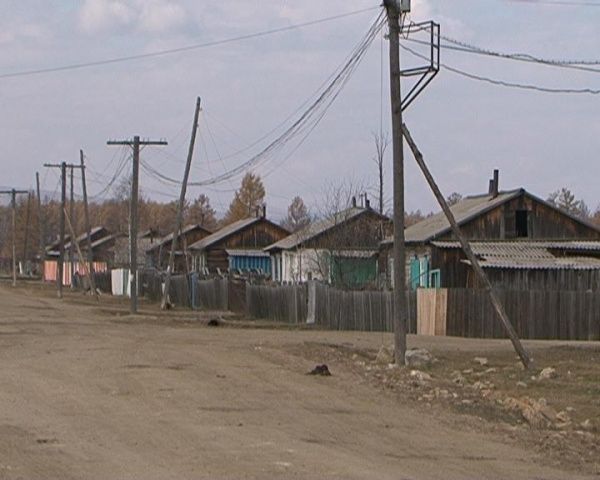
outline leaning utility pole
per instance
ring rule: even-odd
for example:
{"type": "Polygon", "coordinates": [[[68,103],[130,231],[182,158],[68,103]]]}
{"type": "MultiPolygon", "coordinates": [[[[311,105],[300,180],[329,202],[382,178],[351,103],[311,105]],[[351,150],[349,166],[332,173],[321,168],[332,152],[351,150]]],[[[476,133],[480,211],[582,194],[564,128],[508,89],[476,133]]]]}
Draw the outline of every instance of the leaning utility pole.
{"type": "Polygon", "coordinates": [[[109,140],[106,145],[126,145],[132,147],[133,151],[132,183],[131,188],[129,233],[130,239],[130,296],[131,300],[130,307],[130,312],[133,314],[137,313],[137,251],[138,219],[137,215],[139,186],[139,177],[140,145],[146,146],[155,145],[168,145],[165,140],[154,141],[148,140],[140,140],[140,136],[134,136],[131,140],[114,141],[109,140]]]}
{"type": "Polygon", "coordinates": [[[402,128],[403,135],[409,146],[417,163],[444,213],[449,223],[454,234],[459,241],[463,251],[468,259],[475,274],[483,285],[485,290],[489,293],[491,303],[506,332],[510,339],[525,368],[532,368],[532,360],[523,347],[517,334],[509,320],[508,316],[501,301],[500,300],[489,279],[482,268],[467,239],[463,234],[446,200],[437,185],[407,127],[403,123],[402,128]]]}
{"type": "MultiPolygon", "coordinates": [[[[174,267],[174,261],[177,244],[177,238],[181,231],[182,227],[184,205],[188,179],[192,161],[196,136],[201,102],[201,98],[199,96],[197,99],[189,148],[180,195],[175,225],[173,233],[167,271],[161,305],[161,309],[166,309],[171,277],[174,267]]],[[[187,266],[187,257],[184,258],[187,266]]]]}
{"type": "Polygon", "coordinates": [[[387,11],[389,31],[390,94],[391,98],[392,134],[393,156],[393,256],[393,302],[394,354],[396,364],[405,365],[407,324],[407,297],[404,223],[404,160],[402,126],[402,106],[400,76],[399,37],[400,33],[399,16],[407,11],[403,1],[397,0],[384,0],[384,5],[387,11]]]}
{"type": "MultiPolygon", "coordinates": [[[[93,276],[94,273],[93,268],[93,256],[91,236],[91,227],[90,223],[88,202],[85,172],[84,155],[83,150],[80,150],[80,164],[82,179],[82,189],[84,208],[85,227],[87,235],[87,240],[88,260],[89,264],[88,271],[90,272],[89,276],[90,286],[92,293],[97,294],[95,283],[93,276]]],[[[85,260],[81,257],[81,261],[85,262],[85,260]]]]}
{"type": "Polygon", "coordinates": [[[12,286],[15,287],[16,285],[16,224],[16,195],[21,194],[30,193],[25,190],[15,190],[14,188],[10,190],[0,191],[0,194],[6,194],[11,195],[12,224],[12,286]]]}

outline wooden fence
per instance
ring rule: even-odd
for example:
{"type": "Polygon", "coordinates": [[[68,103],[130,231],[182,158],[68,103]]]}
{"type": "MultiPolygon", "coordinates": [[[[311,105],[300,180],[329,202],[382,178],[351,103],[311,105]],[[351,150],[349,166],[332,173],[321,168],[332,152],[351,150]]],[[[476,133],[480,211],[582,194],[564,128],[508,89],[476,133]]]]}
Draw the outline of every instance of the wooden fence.
{"type": "Polygon", "coordinates": [[[195,283],[193,288],[194,292],[194,308],[210,310],[229,310],[229,281],[225,278],[213,278],[215,279],[197,280],[195,283]]]}
{"type": "Polygon", "coordinates": [[[254,285],[248,284],[246,287],[246,297],[247,313],[252,317],[287,323],[305,323],[307,319],[308,305],[308,293],[306,285],[254,285]]]}
{"type": "MultiPolygon", "coordinates": [[[[383,331],[389,332],[393,331],[393,308],[392,291],[346,291],[333,288],[326,285],[315,284],[315,323],[334,330],[383,331]]],[[[407,294],[408,312],[408,333],[416,333],[417,329],[416,292],[411,290],[407,294]]]]}
{"type": "MultiPolygon", "coordinates": [[[[521,291],[499,290],[498,294],[505,307],[508,316],[518,335],[525,339],[600,340],[600,291],[565,291],[525,290],[521,291]]],[[[481,338],[502,338],[506,336],[499,321],[494,313],[488,295],[484,290],[464,289],[447,289],[447,335],[481,338]]]]}

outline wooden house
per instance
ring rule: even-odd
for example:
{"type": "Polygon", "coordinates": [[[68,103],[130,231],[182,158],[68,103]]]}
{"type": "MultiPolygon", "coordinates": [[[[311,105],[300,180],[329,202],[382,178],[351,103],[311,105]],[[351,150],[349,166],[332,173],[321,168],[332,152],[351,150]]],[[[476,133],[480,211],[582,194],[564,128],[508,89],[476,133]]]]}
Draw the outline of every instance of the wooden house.
{"type": "Polygon", "coordinates": [[[263,251],[265,247],[289,235],[288,231],[266,218],[264,208],[261,214],[234,222],[192,244],[188,247],[193,259],[193,267],[195,271],[212,273],[229,271],[242,272],[254,271],[268,274],[272,271],[269,254],[263,251]]]}
{"type": "Polygon", "coordinates": [[[377,277],[377,259],[378,245],[390,229],[390,220],[367,206],[358,208],[353,200],[353,206],[329,217],[316,222],[265,249],[271,255],[272,277],[275,281],[296,283],[314,279],[346,287],[360,287],[375,282],[377,277]]]}
{"type": "MultiPolygon", "coordinates": [[[[598,289],[600,278],[600,230],[591,224],[558,208],[521,188],[508,191],[499,191],[497,173],[487,194],[466,197],[451,208],[463,234],[469,239],[476,254],[493,284],[502,288],[527,289],[598,289]]],[[[407,260],[406,268],[407,282],[411,288],[426,287],[441,287],[454,288],[479,287],[468,262],[457,241],[444,214],[441,212],[405,229],[407,260]]],[[[387,238],[381,245],[379,263],[390,285],[392,277],[392,238],[387,238]]]]}
{"type": "MultiPolygon", "coordinates": [[[[197,224],[186,225],[181,231],[176,244],[174,272],[184,272],[190,269],[191,261],[191,257],[188,251],[188,246],[193,244],[213,233],[201,225],[197,224]]],[[[173,232],[154,243],[146,250],[147,265],[161,270],[166,270],[168,266],[169,257],[173,242],[173,232]]]]}

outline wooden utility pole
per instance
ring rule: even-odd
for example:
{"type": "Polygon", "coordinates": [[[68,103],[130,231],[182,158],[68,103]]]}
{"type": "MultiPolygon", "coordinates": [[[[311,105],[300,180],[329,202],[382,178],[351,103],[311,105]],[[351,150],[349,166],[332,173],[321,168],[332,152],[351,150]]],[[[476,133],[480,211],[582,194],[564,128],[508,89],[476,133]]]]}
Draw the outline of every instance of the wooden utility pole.
{"type": "MultiPolygon", "coordinates": [[[[58,297],[62,299],[64,268],[65,232],[66,190],[66,184],[67,168],[71,168],[71,192],[70,197],[71,201],[70,206],[72,212],[74,203],[73,200],[74,196],[73,189],[73,168],[79,168],[79,165],[68,164],[65,162],[58,164],[44,164],[44,167],[51,168],[61,168],[61,203],[60,226],[59,251],[59,256],[57,276],[57,289],[58,297]]],[[[73,260],[74,255],[73,250],[73,243],[77,239],[71,235],[70,242],[71,286],[73,285],[72,280],[74,271],[73,260]]]]}
{"type": "Polygon", "coordinates": [[[12,226],[12,286],[15,287],[16,285],[16,280],[17,276],[16,271],[16,195],[21,194],[30,193],[25,190],[17,190],[13,188],[10,190],[0,191],[0,194],[4,194],[11,195],[12,226]]]}
{"type": "Polygon", "coordinates": [[[393,165],[393,196],[394,200],[393,209],[393,304],[394,352],[396,364],[405,365],[407,323],[407,297],[404,223],[404,160],[402,126],[402,107],[401,94],[399,38],[400,31],[399,22],[400,10],[398,1],[390,0],[384,0],[384,5],[387,11],[389,30],[389,42],[390,87],[392,126],[393,165]]]}
{"type": "Polygon", "coordinates": [[[130,312],[133,314],[137,313],[137,247],[138,225],[138,216],[137,212],[139,188],[139,176],[140,146],[161,145],[167,145],[167,142],[163,140],[156,141],[146,140],[140,140],[140,136],[134,136],[132,140],[113,141],[109,140],[106,145],[126,145],[132,147],[133,151],[132,183],[131,188],[129,233],[130,239],[130,297],[131,301],[130,306],[130,312]]]}
{"type": "MultiPolygon", "coordinates": [[[[172,239],[168,265],[161,305],[161,309],[166,309],[171,277],[174,267],[174,262],[177,243],[177,239],[182,229],[183,215],[187,185],[194,149],[201,103],[201,99],[199,96],[197,99],[191,135],[186,164],[180,195],[175,225],[172,239]]],[[[184,249],[185,265],[187,270],[187,256],[184,249]]]]}
{"type": "MultiPolygon", "coordinates": [[[[87,190],[85,172],[84,155],[83,150],[80,150],[80,164],[82,179],[82,190],[84,206],[84,213],[85,227],[87,235],[87,250],[88,256],[87,260],[89,264],[89,284],[93,293],[97,295],[94,278],[92,242],[91,239],[91,227],[89,215],[89,210],[87,194],[87,190]]],[[[82,256],[79,260],[85,262],[82,256]]]]}
{"type": "Polygon", "coordinates": [[[450,208],[423,159],[423,157],[416,144],[412,138],[407,127],[403,123],[402,131],[419,167],[424,175],[430,187],[442,209],[450,225],[474,271],[488,293],[493,307],[523,364],[527,368],[532,368],[532,361],[522,345],[515,330],[509,320],[503,305],[482,268],[467,239],[462,233],[450,208]]]}
{"type": "MultiPolygon", "coordinates": [[[[71,278],[70,287],[72,289],[74,289],[74,284],[73,280],[75,271],[74,256],[75,258],[75,247],[74,245],[78,238],[72,233],[70,244],[69,253],[70,277],[71,278]]],[[[74,217],[74,165],[67,165],[70,169],[70,192],[69,213],[69,217],[70,221],[73,221],[74,217]]]]}
{"type": "Polygon", "coordinates": [[[23,246],[23,255],[22,257],[23,261],[27,262],[27,258],[30,226],[29,225],[30,221],[31,199],[31,192],[28,192],[28,196],[26,209],[25,232],[23,246]]]}
{"type": "MultiPolygon", "coordinates": [[[[40,262],[42,266],[44,265],[45,253],[45,238],[43,217],[42,212],[42,208],[40,188],[39,172],[36,172],[36,182],[37,204],[38,223],[39,237],[39,247],[38,245],[39,252],[40,262]]],[[[42,269],[42,282],[44,278],[43,271],[43,266],[42,269]]]]}

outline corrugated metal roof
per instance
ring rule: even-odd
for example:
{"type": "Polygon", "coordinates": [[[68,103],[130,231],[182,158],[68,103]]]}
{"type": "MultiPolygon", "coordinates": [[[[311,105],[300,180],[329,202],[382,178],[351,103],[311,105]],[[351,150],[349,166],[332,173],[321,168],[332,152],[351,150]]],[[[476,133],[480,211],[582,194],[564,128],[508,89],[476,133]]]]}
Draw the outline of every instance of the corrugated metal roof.
{"type": "MultiPolygon", "coordinates": [[[[536,270],[534,269],[555,270],[600,270],[600,259],[589,257],[554,257],[550,259],[507,259],[503,258],[497,259],[487,257],[480,262],[481,268],[515,269],[536,270]]],[[[467,260],[462,260],[466,265],[471,263],[467,260]]]]}
{"type": "MultiPolygon", "coordinates": [[[[327,218],[317,221],[279,241],[265,248],[266,251],[278,249],[285,250],[295,248],[308,241],[345,222],[355,218],[367,212],[377,215],[380,214],[369,208],[355,207],[351,207],[327,218]]],[[[381,218],[387,218],[383,216],[381,218]]]]}
{"type": "MultiPolygon", "coordinates": [[[[517,257],[526,258],[556,258],[549,250],[583,251],[600,253],[600,241],[540,241],[524,240],[522,241],[508,241],[470,242],[471,247],[476,255],[496,256],[513,258],[517,257]]],[[[456,249],[461,247],[459,241],[435,241],[430,243],[438,248],[447,249],[456,249]]]]}
{"type": "MultiPolygon", "coordinates": [[[[550,248],[560,249],[575,243],[580,244],[591,243],[590,247],[595,245],[600,253],[600,242],[562,242],[510,241],[506,242],[469,242],[473,252],[480,260],[480,265],[484,268],[527,269],[577,269],[581,270],[600,269],[600,258],[577,256],[556,256],[551,253],[550,248]]],[[[436,241],[431,244],[442,249],[460,249],[460,243],[455,241],[436,241]]],[[[460,260],[464,263],[470,264],[469,260],[460,260]]]]}
{"type": "MultiPolygon", "coordinates": [[[[520,195],[525,192],[522,188],[517,190],[499,192],[498,196],[494,197],[488,194],[467,197],[450,207],[458,224],[460,225],[520,195]]],[[[406,242],[426,242],[433,239],[450,230],[450,225],[443,212],[439,212],[405,229],[405,236],[406,242]]],[[[392,243],[394,238],[388,237],[383,243],[392,243]]]]}
{"type": "Polygon", "coordinates": [[[226,253],[230,256],[237,256],[258,257],[269,257],[269,254],[260,249],[226,249],[226,253]]]}

